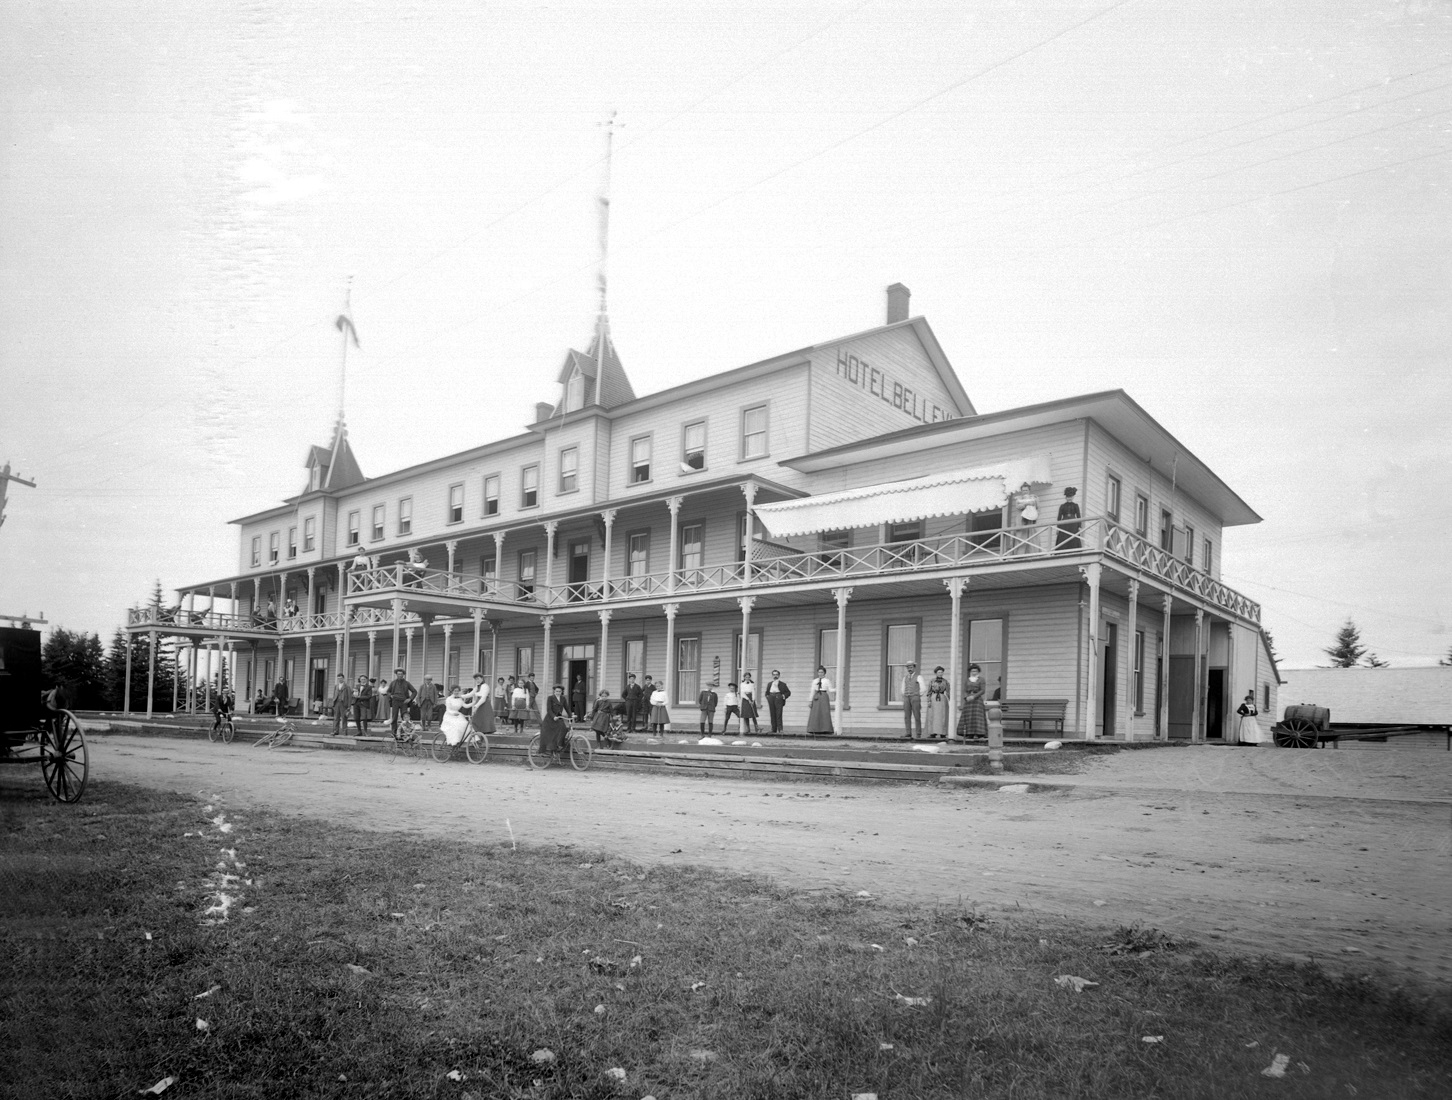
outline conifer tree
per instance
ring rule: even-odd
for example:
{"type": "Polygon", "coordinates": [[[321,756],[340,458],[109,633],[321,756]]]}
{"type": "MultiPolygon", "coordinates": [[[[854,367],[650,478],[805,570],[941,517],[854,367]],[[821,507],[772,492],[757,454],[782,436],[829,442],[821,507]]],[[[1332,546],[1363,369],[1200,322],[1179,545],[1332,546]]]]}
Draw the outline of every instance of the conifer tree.
{"type": "Polygon", "coordinates": [[[1332,646],[1322,650],[1331,660],[1331,667],[1347,668],[1357,666],[1366,651],[1361,643],[1360,630],[1349,616],[1346,621],[1338,631],[1332,646]]]}

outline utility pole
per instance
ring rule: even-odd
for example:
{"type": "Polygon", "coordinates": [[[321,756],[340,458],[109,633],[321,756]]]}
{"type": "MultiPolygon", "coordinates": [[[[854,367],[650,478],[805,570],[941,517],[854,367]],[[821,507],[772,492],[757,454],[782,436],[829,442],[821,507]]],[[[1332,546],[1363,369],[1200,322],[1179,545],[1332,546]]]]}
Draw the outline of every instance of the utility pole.
{"type": "Polygon", "coordinates": [[[8,483],[12,481],[33,488],[37,486],[33,480],[27,480],[16,474],[11,474],[11,467],[8,461],[0,469],[0,527],[4,524],[5,516],[4,512],[7,500],[8,483]]]}

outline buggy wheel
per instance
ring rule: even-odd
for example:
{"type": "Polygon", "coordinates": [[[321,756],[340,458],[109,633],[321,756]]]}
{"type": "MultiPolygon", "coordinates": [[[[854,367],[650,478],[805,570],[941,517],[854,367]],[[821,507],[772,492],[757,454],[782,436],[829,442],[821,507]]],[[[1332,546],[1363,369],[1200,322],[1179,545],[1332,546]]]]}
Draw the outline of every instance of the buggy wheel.
{"type": "Polygon", "coordinates": [[[433,759],[438,762],[447,762],[453,757],[453,747],[448,743],[447,739],[443,733],[437,733],[432,740],[431,747],[433,759]]]}
{"type": "Polygon", "coordinates": [[[1310,720],[1297,717],[1276,726],[1273,732],[1274,742],[1281,747],[1314,749],[1317,745],[1317,729],[1310,720]]]}
{"type": "Polygon", "coordinates": [[[472,731],[465,739],[465,750],[468,760],[475,764],[480,764],[486,759],[489,751],[489,742],[485,735],[472,731]]]}
{"type": "Polygon", "coordinates": [[[83,794],[88,778],[88,752],[80,724],[70,711],[60,711],[56,719],[54,728],[44,733],[40,740],[40,761],[43,777],[47,787],[54,798],[65,803],[76,803],[83,794]]]}
{"type": "Polygon", "coordinates": [[[223,742],[229,744],[234,740],[236,729],[233,720],[228,716],[224,721],[221,732],[223,742]]]}
{"type": "Polygon", "coordinates": [[[592,759],[593,749],[588,739],[580,734],[571,736],[569,746],[569,756],[571,764],[576,770],[581,771],[588,769],[592,759]]]}
{"type": "Polygon", "coordinates": [[[547,768],[552,761],[552,755],[541,751],[541,734],[536,734],[531,739],[527,747],[527,760],[530,767],[539,770],[547,768]]]}

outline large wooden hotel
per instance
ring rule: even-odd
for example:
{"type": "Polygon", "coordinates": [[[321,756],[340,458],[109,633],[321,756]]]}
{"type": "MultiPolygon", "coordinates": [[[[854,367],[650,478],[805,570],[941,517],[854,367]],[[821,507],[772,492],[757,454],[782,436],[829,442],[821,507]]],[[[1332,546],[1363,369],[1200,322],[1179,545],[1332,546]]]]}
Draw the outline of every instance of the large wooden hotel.
{"type": "Polygon", "coordinates": [[[900,734],[904,667],[943,668],[957,695],[969,662],[981,666],[992,695],[1047,717],[1034,733],[1088,739],[1214,739],[1232,735],[1235,703],[1253,690],[1269,728],[1279,680],[1260,626],[1260,606],[1219,581],[1223,530],[1260,519],[1233,489],[1121,390],[982,414],[972,405],[925,318],[910,316],[907,288],[890,287],[885,324],[640,397],[622,367],[602,314],[591,347],[564,357],[556,404],[540,404],[523,433],[379,476],[364,477],[340,421],[331,444],[310,449],[303,491],[274,508],[239,518],[236,570],[180,590],[184,610],[133,609],[128,630],[222,651],[243,700],[283,679],[308,714],[339,672],[388,678],[396,666],[443,684],[517,674],[619,694],[628,672],[666,680],[677,729],[695,729],[693,709],[700,686],[779,673],[795,689],[784,716],[788,733],[804,728],[808,684],[821,664],[835,686],[834,725],[843,734],[900,734]],[[1059,520],[1066,499],[1078,504],[1078,519],[1059,520]]]}

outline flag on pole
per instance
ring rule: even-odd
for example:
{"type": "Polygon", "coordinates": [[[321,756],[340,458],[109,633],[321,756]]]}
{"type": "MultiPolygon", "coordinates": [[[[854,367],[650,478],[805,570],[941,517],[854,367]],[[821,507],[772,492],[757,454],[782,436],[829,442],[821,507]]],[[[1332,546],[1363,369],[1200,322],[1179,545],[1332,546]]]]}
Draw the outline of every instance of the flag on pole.
{"type": "Polygon", "coordinates": [[[355,328],[347,314],[340,314],[335,321],[335,327],[347,337],[351,337],[354,347],[361,348],[355,328]]]}

